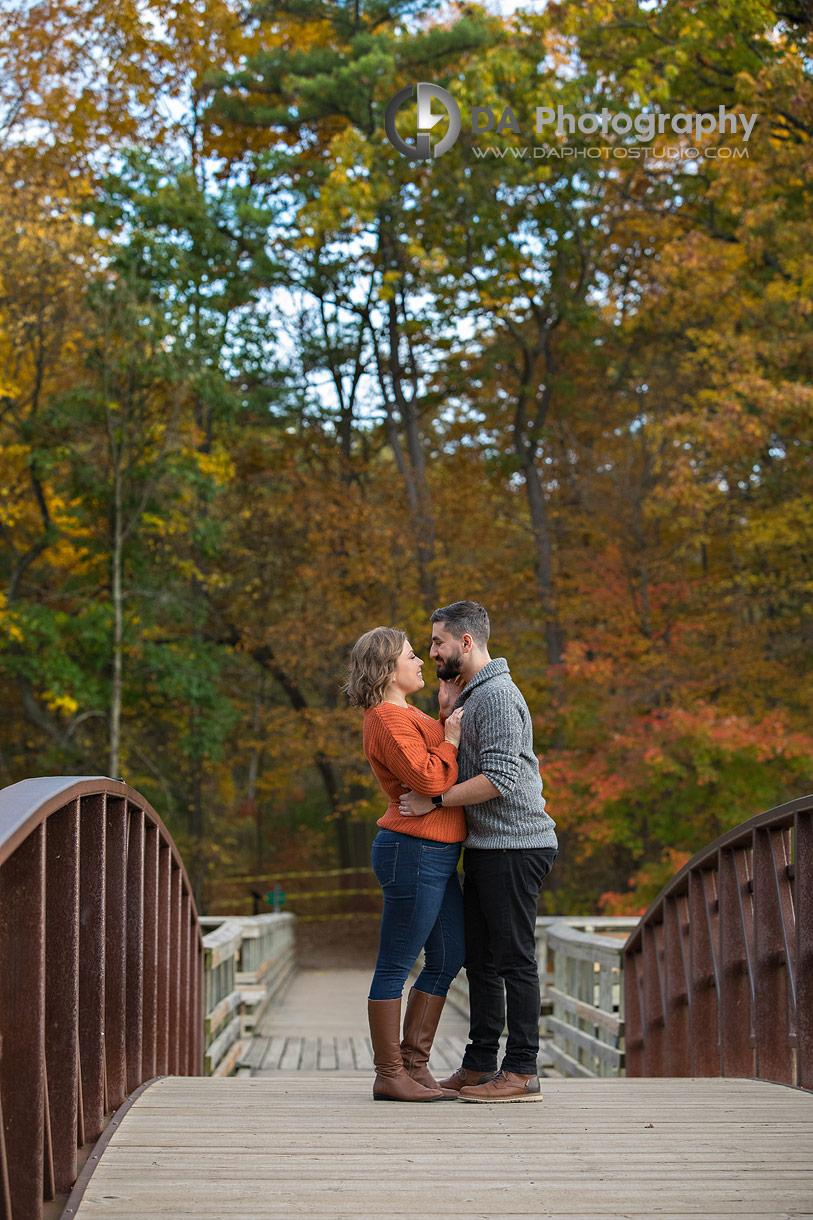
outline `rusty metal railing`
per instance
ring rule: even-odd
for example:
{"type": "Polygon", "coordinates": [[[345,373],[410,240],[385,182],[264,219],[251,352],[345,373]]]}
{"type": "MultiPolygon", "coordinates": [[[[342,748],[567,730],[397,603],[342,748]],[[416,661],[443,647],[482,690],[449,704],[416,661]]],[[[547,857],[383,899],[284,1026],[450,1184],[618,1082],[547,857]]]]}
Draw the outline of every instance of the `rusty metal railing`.
{"type": "Polygon", "coordinates": [[[39,1220],[45,1202],[68,1191],[76,1178],[83,1148],[98,1140],[108,1116],[144,1081],[161,1074],[197,1075],[202,1073],[202,942],[196,909],[182,861],[159,817],[144,798],[125,783],[102,777],[53,777],[26,780],[0,791],[0,1220],[39,1220]]]}
{"type": "Polygon", "coordinates": [[[813,796],[800,798],[766,812],[735,828],[695,856],[666,886],[628,938],[625,948],[626,1073],[630,1076],[727,1076],[757,1078],[813,1089],[813,796]]]}

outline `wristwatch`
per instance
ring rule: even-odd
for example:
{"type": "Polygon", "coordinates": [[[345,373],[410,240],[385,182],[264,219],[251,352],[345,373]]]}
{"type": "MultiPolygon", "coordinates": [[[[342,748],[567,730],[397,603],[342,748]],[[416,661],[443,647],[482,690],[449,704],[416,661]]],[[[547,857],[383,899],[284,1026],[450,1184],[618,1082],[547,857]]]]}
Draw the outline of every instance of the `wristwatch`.
{"type": "Polygon", "coordinates": [[[443,794],[433,796],[430,798],[433,804],[437,807],[441,807],[443,804],[443,794]]]}

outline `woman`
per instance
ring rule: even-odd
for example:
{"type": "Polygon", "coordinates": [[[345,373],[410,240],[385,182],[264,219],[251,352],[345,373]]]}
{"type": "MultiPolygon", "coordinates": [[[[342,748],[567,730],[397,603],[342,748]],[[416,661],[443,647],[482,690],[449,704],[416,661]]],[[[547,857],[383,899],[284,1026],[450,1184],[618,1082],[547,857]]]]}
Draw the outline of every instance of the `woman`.
{"type": "Polygon", "coordinates": [[[427,796],[439,796],[456,782],[461,711],[453,712],[443,725],[407,703],[407,696],[423,688],[422,661],[414,654],[403,631],[380,626],[364,634],[353,647],[346,689],[351,704],[364,708],[363,744],[367,759],[389,802],[372,849],[372,866],[383,891],[383,909],[379,952],[368,1001],[368,1014],[375,1067],[374,1100],[415,1101],[455,1100],[456,1094],[440,1089],[426,1067],[448,988],[463,964],[464,948],[462,895],[457,870],[461,842],[466,836],[464,810],[459,807],[438,808],[421,817],[404,817],[399,811],[399,796],[408,788],[427,796]],[[422,947],[425,965],[408,996],[401,1042],[401,1000],[404,983],[422,947]]]}

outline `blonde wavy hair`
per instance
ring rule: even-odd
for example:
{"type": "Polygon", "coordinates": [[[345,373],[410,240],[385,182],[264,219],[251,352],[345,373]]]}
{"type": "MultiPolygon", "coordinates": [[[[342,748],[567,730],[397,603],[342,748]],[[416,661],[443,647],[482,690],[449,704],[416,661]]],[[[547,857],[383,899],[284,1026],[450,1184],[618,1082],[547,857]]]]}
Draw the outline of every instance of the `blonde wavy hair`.
{"type": "Polygon", "coordinates": [[[379,705],[383,700],[385,690],[395,672],[397,662],[407,638],[405,632],[392,627],[377,627],[363,634],[357,641],[352,650],[346,680],[342,687],[351,705],[365,709],[379,705]]]}

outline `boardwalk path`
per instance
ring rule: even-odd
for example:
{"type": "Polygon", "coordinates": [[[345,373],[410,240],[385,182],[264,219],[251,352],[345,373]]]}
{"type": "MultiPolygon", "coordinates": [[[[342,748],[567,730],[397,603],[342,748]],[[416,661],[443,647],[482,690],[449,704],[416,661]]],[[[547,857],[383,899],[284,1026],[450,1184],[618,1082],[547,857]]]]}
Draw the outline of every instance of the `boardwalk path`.
{"type": "Polygon", "coordinates": [[[457,1102],[422,1105],[373,1104],[369,1071],[337,1067],[269,1068],[279,1049],[273,1038],[334,1039],[338,1058],[364,1036],[357,1025],[357,989],[335,972],[332,1006],[316,1005],[318,980],[302,974],[263,1036],[268,1039],[259,1076],[224,1080],[168,1078],[151,1085],[130,1108],[100,1161],[78,1211],[79,1220],[194,1217],[198,1220],[261,1220],[299,1215],[331,1220],[413,1220],[417,1216],[497,1220],[502,1217],[634,1218],[813,1218],[813,1096],[780,1086],[737,1080],[545,1080],[542,1103],[478,1107],[457,1102]],[[298,997],[307,1003],[297,1016],[298,997]]]}
{"type": "MultiPolygon", "coordinates": [[[[249,1057],[255,1075],[266,1076],[280,1071],[329,1072],[362,1072],[369,1078],[372,1068],[372,1055],[366,1024],[366,1006],[371,974],[370,970],[340,971],[309,970],[300,973],[279,1007],[269,1013],[258,1028],[249,1057]]],[[[467,1022],[459,1011],[449,1005],[444,1008],[429,1069],[446,1076],[460,1064],[466,1042],[467,1022]]]]}

